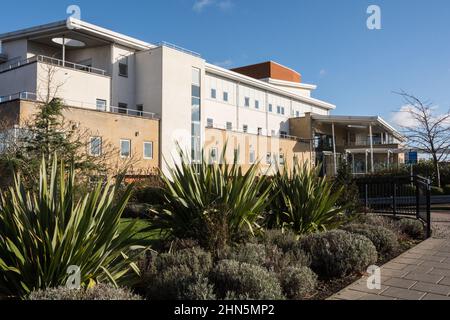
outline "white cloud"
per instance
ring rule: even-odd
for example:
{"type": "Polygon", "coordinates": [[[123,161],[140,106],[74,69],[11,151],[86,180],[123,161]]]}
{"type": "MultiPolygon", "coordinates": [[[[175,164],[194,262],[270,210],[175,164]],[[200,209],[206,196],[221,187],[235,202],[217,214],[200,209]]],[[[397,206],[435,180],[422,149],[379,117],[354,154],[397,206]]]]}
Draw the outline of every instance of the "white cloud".
{"type": "Polygon", "coordinates": [[[234,3],[230,0],[222,0],[224,1],[220,1],[217,5],[222,11],[227,11],[233,8],[234,7],[234,3]]]}
{"type": "Polygon", "coordinates": [[[199,13],[204,11],[207,7],[211,7],[214,6],[221,10],[222,11],[227,11],[231,10],[234,6],[234,4],[232,0],[195,0],[193,7],[193,10],[199,13]]]}
{"type": "Polygon", "coordinates": [[[196,0],[193,6],[193,10],[197,12],[202,12],[204,9],[205,8],[213,4],[214,2],[214,0],[196,0]]]}
{"type": "Polygon", "coordinates": [[[320,77],[324,77],[327,73],[328,72],[324,69],[322,69],[319,71],[319,75],[320,77]]]}
{"type": "Polygon", "coordinates": [[[232,66],[233,65],[233,61],[230,59],[226,59],[226,60],[218,62],[214,62],[213,64],[219,66],[219,67],[228,68],[232,66]]]}
{"type": "MultiPolygon", "coordinates": [[[[402,127],[413,127],[418,125],[419,123],[418,122],[411,114],[412,107],[409,105],[404,105],[396,112],[392,112],[390,121],[395,125],[401,128],[402,127]]],[[[443,114],[436,112],[439,108],[438,106],[435,106],[431,108],[432,116],[435,120],[436,119],[443,117],[443,114]]],[[[450,119],[448,119],[448,120],[444,122],[448,125],[450,125],[450,119]]]]}
{"type": "Polygon", "coordinates": [[[390,121],[396,126],[399,127],[409,127],[417,125],[417,121],[413,118],[410,112],[412,106],[406,105],[400,108],[398,112],[392,112],[390,121]]]}

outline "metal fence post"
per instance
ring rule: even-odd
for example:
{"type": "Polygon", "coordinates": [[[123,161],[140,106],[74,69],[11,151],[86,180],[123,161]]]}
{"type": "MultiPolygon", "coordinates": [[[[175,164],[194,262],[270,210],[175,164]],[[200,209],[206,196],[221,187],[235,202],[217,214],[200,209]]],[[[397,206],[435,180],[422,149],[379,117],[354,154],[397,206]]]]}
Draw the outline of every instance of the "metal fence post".
{"type": "Polygon", "coordinates": [[[427,194],[426,198],[427,216],[427,238],[430,238],[431,236],[431,183],[429,179],[427,181],[427,194]]]}
{"type": "Polygon", "coordinates": [[[416,218],[419,219],[420,219],[420,182],[417,176],[414,176],[414,182],[413,184],[416,190],[416,218]]]}
{"type": "Polygon", "coordinates": [[[393,197],[393,215],[395,219],[397,212],[397,201],[396,197],[397,197],[396,183],[394,178],[392,181],[392,185],[393,191],[392,189],[393,197]]]}

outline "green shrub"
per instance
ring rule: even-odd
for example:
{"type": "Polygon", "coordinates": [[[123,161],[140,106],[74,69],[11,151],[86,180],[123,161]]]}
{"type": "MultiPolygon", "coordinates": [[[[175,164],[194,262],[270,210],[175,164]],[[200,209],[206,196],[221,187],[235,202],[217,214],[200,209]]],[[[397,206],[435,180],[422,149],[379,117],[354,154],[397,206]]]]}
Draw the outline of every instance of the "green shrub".
{"type": "Polygon", "coordinates": [[[281,283],[283,290],[284,294],[288,299],[295,300],[300,300],[306,298],[315,292],[317,284],[317,276],[310,268],[306,267],[290,267],[285,269],[281,276],[281,283]]]}
{"type": "Polygon", "coordinates": [[[321,277],[344,277],[355,272],[363,272],[369,265],[374,264],[377,260],[377,252],[375,247],[370,240],[363,236],[351,233],[341,230],[335,230],[327,232],[312,234],[301,240],[302,247],[311,257],[311,269],[321,277]]]}
{"type": "Polygon", "coordinates": [[[450,184],[448,185],[446,185],[443,187],[443,191],[445,195],[450,195],[450,184]]]}
{"type": "Polygon", "coordinates": [[[269,229],[264,231],[261,236],[261,241],[266,244],[273,245],[277,246],[285,252],[299,248],[299,242],[295,233],[289,230],[273,229],[269,229]]]}
{"type": "Polygon", "coordinates": [[[406,235],[414,239],[423,239],[425,235],[424,229],[424,225],[419,220],[404,218],[400,220],[399,220],[397,224],[401,232],[406,235]]]}
{"type": "Polygon", "coordinates": [[[272,179],[272,189],[275,196],[271,204],[271,212],[268,216],[267,221],[269,228],[286,228],[291,230],[298,235],[306,234],[335,228],[342,223],[343,214],[346,208],[337,205],[339,197],[341,196],[342,189],[333,192],[333,185],[327,178],[319,176],[319,168],[315,169],[310,167],[306,164],[302,167],[296,164],[291,172],[286,169],[282,171],[278,170],[276,174],[272,179]]]}
{"type": "Polygon", "coordinates": [[[239,164],[231,164],[211,165],[203,156],[200,164],[192,164],[188,157],[180,150],[180,156],[183,160],[162,177],[164,185],[164,196],[165,200],[163,205],[155,207],[154,214],[153,228],[162,230],[163,234],[170,238],[190,238],[198,240],[203,247],[210,249],[221,249],[232,242],[244,232],[248,232],[252,234],[259,229],[258,223],[267,205],[267,200],[270,191],[268,187],[263,187],[265,183],[265,178],[258,176],[259,171],[258,164],[254,164],[243,174],[239,164]]]}
{"type": "Polygon", "coordinates": [[[42,290],[32,291],[27,298],[29,300],[142,300],[142,297],[134,294],[126,288],[115,288],[111,286],[103,284],[98,284],[92,288],[86,289],[69,289],[65,287],[49,288],[42,290]]]}
{"type": "Polygon", "coordinates": [[[219,298],[241,298],[261,300],[278,300],[283,299],[282,290],[276,274],[261,267],[232,260],[220,260],[211,273],[211,279],[215,286],[219,298]]]}
{"type": "Polygon", "coordinates": [[[234,260],[242,263],[246,263],[258,266],[263,266],[267,261],[267,250],[265,245],[261,244],[247,243],[248,244],[243,244],[233,248],[228,248],[225,253],[223,258],[227,260],[234,260]]]}
{"type": "Polygon", "coordinates": [[[371,213],[364,214],[359,214],[353,215],[350,219],[351,224],[365,224],[383,227],[393,232],[397,235],[399,235],[400,231],[398,227],[397,220],[389,216],[384,216],[371,213]]]}
{"type": "Polygon", "coordinates": [[[229,260],[234,260],[242,263],[246,263],[266,268],[267,270],[279,273],[288,267],[293,267],[310,266],[310,259],[300,247],[299,241],[297,247],[285,252],[273,244],[259,244],[249,243],[230,248],[223,253],[223,258],[229,260]]]}
{"type": "Polygon", "coordinates": [[[76,175],[73,166],[67,171],[65,164],[54,156],[50,172],[47,172],[47,166],[44,159],[41,165],[40,178],[38,192],[26,190],[19,175],[16,176],[15,186],[2,193],[0,199],[0,292],[7,295],[24,296],[31,291],[64,285],[68,278],[68,266],[80,266],[81,284],[86,285],[92,282],[105,282],[128,283],[131,270],[138,271],[134,261],[143,251],[144,247],[138,246],[133,238],[138,231],[133,223],[120,230],[120,219],[131,193],[131,184],[122,195],[117,197],[117,190],[120,183],[119,178],[116,184],[99,182],[92,192],[76,196],[81,199],[76,201],[74,188],[76,175]]]}
{"type": "Polygon", "coordinates": [[[359,234],[365,236],[372,241],[376,248],[380,258],[384,259],[392,257],[396,252],[398,250],[399,246],[398,240],[396,234],[389,230],[381,226],[376,225],[360,224],[351,224],[346,226],[342,227],[342,229],[351,233],[355,234],[359,234]]]}
{"type": "Polygon", "coordinates": [[[431,191],[431,195],[433,196],[437,196],[444,195],[444,191],[443,188],[438,187],[434,186],[432,186],[430,190],[431,191]]]}
{"type": "Polygon", "coordinates": [[[152,300],[208,300],[215,299],[213,288],[209,283],[207,276],[213,264],[211,254],[198,248],[191,248],[169,253],[165,253],[149,257],[150,261],[143,278],[144,284],[140,287],[145,287],[147,297],[152,300]]]}

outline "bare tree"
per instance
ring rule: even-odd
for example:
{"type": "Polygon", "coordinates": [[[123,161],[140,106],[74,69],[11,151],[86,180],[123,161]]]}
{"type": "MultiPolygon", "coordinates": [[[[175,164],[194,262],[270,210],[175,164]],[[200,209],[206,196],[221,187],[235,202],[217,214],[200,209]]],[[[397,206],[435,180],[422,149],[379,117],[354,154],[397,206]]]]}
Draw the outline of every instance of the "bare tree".
{"type": "Polygon", "coordinates": [[[422,100],[411,94],[402,91],[395,93],[401,95],[408,106],[400,111],[408,114],[413,119],[412,123],[402,126],[402,133],[407,137],[409,145],[422,151],[431,156],[433,163],[435,176],[437,185],[441,187],[440,167],[439,164],[447,159],[450,146],[450,110],[443,114],[437,114],[436,108],[431,102],[422,100]]]}

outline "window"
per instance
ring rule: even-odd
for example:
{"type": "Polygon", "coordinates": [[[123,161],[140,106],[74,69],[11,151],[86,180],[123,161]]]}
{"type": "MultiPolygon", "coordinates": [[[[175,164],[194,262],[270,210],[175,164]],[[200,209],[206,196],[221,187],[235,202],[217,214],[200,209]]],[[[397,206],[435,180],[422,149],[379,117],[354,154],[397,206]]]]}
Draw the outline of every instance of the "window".
{"type": "Polygon", "coordinates": [[[118,113],[127,114],[128,112],[128,105],[125,103],[120,103],[119,101],[118,108],[118,113]]]}
{"type": "Polygon", "coordinates": [[[280,153],[279,156],[279,164],[282,166],[284,166],[285,162],[284,154],[282,153],[280,153]]]}
{"type": "Polygon", "coordinates": [[[201,145],[200,141],[201,123],[201,96],[200,98],[201,90],[201,73],[200,69],[196,68],[192,68],[192,76],[191,93],[192,97],[191,104],[191,155],[193,162],[199,162],[201,158],[201,145]]]}
{"type": "Polygon", "coordinates": [[[143,106],[142,104],[138,104],[137,106],[136,104],[136,110],[135,114],[136,113],[135,115],[139,116],[143,116],[143,106]]]}
{"type": "Polygon", "coordinates": [[[211,97],[212,99],[216,99],[217,95],[217,93],[216,89],[211,89],[211,97]]]}
{"type": "Polygon", "coordinates": [[[124,56],[122,56],[119,60],[119,76],[126,77],[128,77],[128,57],[124,56]]]}
{"type": "Polygon", "coordinates": [[[271,136],[276,136],[276,131],[275,130],[271,130],[271,136]]]}
{"type": "Polygon", "coordinates": [[[107,104],[106,100],[100,99],[96,99],[96,109],[100,111],[106,111],[106,104],[107,104]]]}
{"type": "Polygon", "coordinates": [[[296,111],[296,117],[300,117],[300,112],[298,111],[296,111]]]}
{"type": "Polygon", "coordinates": [[[257,132],[258,135],[262,135],[262,128],[260,127],[258,127],[257,132]]]}
{"type": "Polygon", "coordinates": [[[286,138],[287,134],[287,132],[285,131],[280,131],[280,137],[285,138],[286,138]]]}
{"type": "Polygon", "coordinates": [[[90,140],[90,152],[91,156],[100,156],[102,153],[102,138],[100,137],[91,137],[90,140]]]}
{"type": "Polygon", "coordinates": [[[255,153],[255,151],[252,147],[249,152],[249,162],[250,164],[254,164],[256,160],[255,153]]]}
{"type": "Polygon", "coordinates": [[[269,112],[273,112],[273,105],[271,104],[269,104],[268,109],[269,112]]]}
{"type": "Polygon", "coordinates": [[[153,159],[153,142],[144,142],[143,147],[143,158],[146,159],[153,159]]]}
{"type": "Polygon", "coordinates": [[[285,108],[283,107],[281,107],[281,114],[284,115],[285,113],[285,108]]]}
{"type": "Polygon", "coordinates": [[[255,100],[255,108],[258,109],[259,109],[259,101],[257,100],[255,100]]]}
{"type": "Polygon", "coordinates": [[[232,129],[232,125],[233,127],[232,122],[227,122],[226,125],[226,129],[229,131],[233,130],[232,129]]]}
{"type": "Polygon", "coordinates": [[[281,106],[277,106],[277,113],[280,114],[281,114],[281,106]]]}
{"type": "Polygon", "coordinates": [[[245,106],[246,107],[250,107],[250,98],[249,97],[245,97],[244,107],[245,106]]]}
{"type": "Polygon", "coordinates": [[[218,154],[218,149],[215,147],[214,147],[210,149],[210,159],[211,163],[215,163],[217,162],[218,154]]]}
{"type": "Polygon", "coordinates": [[[120,140],[120,156],[124,158],[127,158],[131,156],[131,141],[129,140],[120,140]]]}
{"type": "Polygon", "coordinates": [[[228,92],[223,92],[223,101],[228,102],[229,99],[228,92]]]}
{"type": "Polygon", "coordinates": [[[267,164],[271,164],[272,162],[272,156],[270,152],[269,151],[266,155],[266,162],[267,164]]]}
{"type": "Polygon", "coordinates": [[[213,119],[209,118],[207,120],[207,127],[209,128],[213,128],[214,124],[214,123],[213,119]]]}
{"type": "Polygon", "coordinates": [[[247,125],[243,125],[243,132],[246,133],[248,132],[248,126],[247,125]]]}

